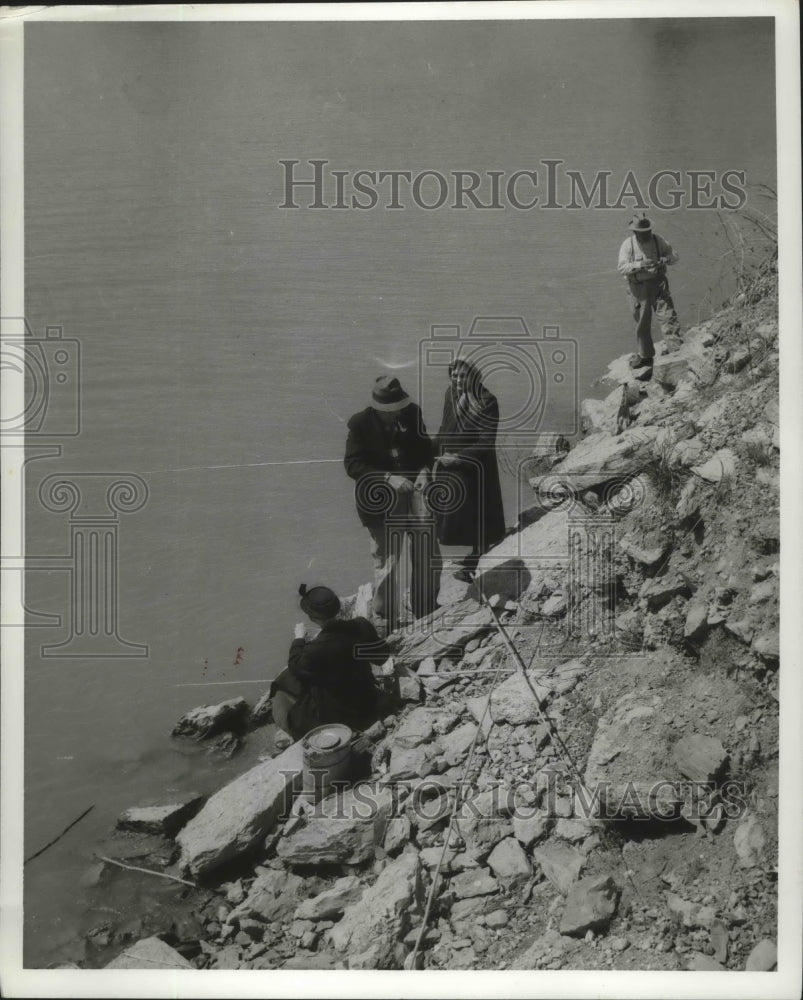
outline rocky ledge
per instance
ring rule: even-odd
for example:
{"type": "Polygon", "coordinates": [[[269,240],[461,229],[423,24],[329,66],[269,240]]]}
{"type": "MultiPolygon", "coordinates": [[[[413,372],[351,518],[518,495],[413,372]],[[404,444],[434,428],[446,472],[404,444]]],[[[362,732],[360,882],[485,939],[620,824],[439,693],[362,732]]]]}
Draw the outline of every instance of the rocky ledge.
{"type": "MultiPolygon", "coordinates": [[[[779,445],[777,304],[771,267],[762,294],[734,304],[685,334],[681,348],[658,357],[652,383],[632,383],[626,357],[610,364],[611,394],[582,404],[586,436],[535,471],[534,503],[511,534],[481,561],[479,586],[445,582],[439,611],[412,630],[391,635],[395,710],[366,734],[366,778],[312,806],[299,807],[300,746],[290,744],[205,799],[127,814],[121,824],[160,839],[162,870],[186,882],[167,885],[192,913],[121,952],[113,966],[236,969],[410,968],[615,969],[773,969],[776,961],[777,870],[779,445]]],[[[228,718],[242,733],[248,711],[236,702],[186,717],[213,738],[228,718]]],[[[126,939],[110,934],[107,948],[119,953],[126,939]]]]}

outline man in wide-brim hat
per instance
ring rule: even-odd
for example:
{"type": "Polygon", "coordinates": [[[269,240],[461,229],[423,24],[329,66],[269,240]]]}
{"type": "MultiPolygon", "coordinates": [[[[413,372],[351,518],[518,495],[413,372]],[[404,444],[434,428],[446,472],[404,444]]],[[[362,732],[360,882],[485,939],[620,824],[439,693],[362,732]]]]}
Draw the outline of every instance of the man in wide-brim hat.
{"type": "Polygon", "coordinates": [[[651,332],[652,312],[657,315],[666,341],[671,350],[679,345],[680,324],[671,296],[666,275],[666,267],[678,261],[679,257],[665,240],[655,232],[649,219],[642,215],[633,218],[628,226],[632,233],[622,244],[619,252],[618,269],[627,279],[629,296],[636,325],[637,351],[630,363],[633,369],[644,369],[636,378],[642,380],[651,378],[655,349],[651,332]]]}
{"type": "Polygon", "coordinates": [[[436,608],[439,585],[439,554],[433,520],[429,515],[423,497],[434,459],[434,447],[424,425],[420,408],[409,397],[395,376],[383,375],[374,380],[369,406],[349,419],[344,465],[347,473],[355,482],[355,497],[359,519],[369,532],[375,573],[374,614],[392,630],[399,624],[401,598],[399,576],[404,538],[410,538],[410,605],[414,618],[426,616],[436,608]]]}

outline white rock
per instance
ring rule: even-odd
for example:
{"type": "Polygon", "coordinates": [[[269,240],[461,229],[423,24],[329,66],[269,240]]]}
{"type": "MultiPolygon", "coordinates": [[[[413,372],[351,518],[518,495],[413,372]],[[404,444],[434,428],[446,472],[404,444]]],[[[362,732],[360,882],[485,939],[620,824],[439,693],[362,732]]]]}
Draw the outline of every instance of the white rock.
{"type": "Polygon", "coordinates": [[[742,819],[734,834],[734,846],[741,866],[747,868],[758,866],[764,862],[764,853],[766,838],[758,818],[752,813],[747,813],[742,819]]]}
{"type": "Polygon", "coordinates": [[[526,678],[523,673],[517,672],[500,684],[492,693],[490,704],[490,714],[495,723],[507,722],[514,725],[536,722],[542,718],[538,702],[545,703],[553,691],[542,684],[531,675],[526,678]]]}
{"type": "Polygon", "coordinates": [[[478,727],[476,723],[467,722],[457,728],[447,735],[440,738],[440,741],[446,761],[449,766],[455,766],[463,760],[468,752],[474,740],[478,727]]]}
{"type": "Polygon", "coordinates": [[[777,964],[777,947],[774,941],[767,939],[763,939],[757,943],[748,956],[745,968],[745,971],[751,971],[766,972],[774,970],[777,964]]]}
{"type": "Polygon", "coordinates": [[[336,950],[342,952],[349,951],[349,968],[391,969],[400,967],[394,947],[403,938],[411,923],[410,908],[421,907],[423,900],[420,860],[415,852],[404,852],[383,870],[374,885],[366,890],[360,901],[348,907],[342,919],[330,932],[330,939],[336,950]]]}
{"type": "Polygon", "coordinates": [[[723,448],[718,451],[706,462],[702,465],[691,467],[691,471],[701,478],[713,483],[719,482],[725,477],[733,477],[736,471],[737,459],[734,453],[729,448],[723,448]]]}
{"type": "Polygon", "coordinates": [[[562,895],[567,895],[573,885],[576,881],[586,861],[586,857],[574,848],[563,844],[555,843],[546,845],[533,851],[533,857],[540,867],[546,877],[562,895]]]}
{"type": "Polygon", "coordinates": [[[304,825],[279,841],[276,849],[279,857],[292,864],[316,864],[361,863],[374,855],[376,845],[381,844],[393,802],[392,792],[389,788],[376,789],[369,782],[322,800],[304,825]]]}
{"type": "Polygon", "coordinates": [[[181,954],[157,937],[153,936],[139,941],[128,948],[104,967],[108,969],[195,969],[181,954]]]}
{"type": "Polygon", "coordinates": [[[510,837],[502,840],[495,846],[488,857],[487,864],[497,878],[507,879],[530,874],[531,868],[529,860],[517,839],[510,837]]]}
{"type": "Polygon", "coordinates": [[[255,766],[212,795],[197,815],[179,832],[176,839],[181,848],[180,866],[197,876],[205,874],[221,864],[245,853],[268,834],[288,807],[293,788],[299,787],[303,764],[301,744],[296,743],[278,756],[255,766]]]}
{"type": "Polygon", "coordinates": [[[546,811],[537,810],[533,815],[513,815],[513,830],[516,837],[525,848],[529,848],[532,844],[546,835],[549,827],[549,817],[546,811]]]}
{"type": "Polygon", "coordinates": [[[320,921],[339,918],[347,907],[360,899],[365,888],[356,876],[347,876],[337,880],[333,886],[313,898],[304,900],[297,908],[293,919],[300,920],[320,921]]]}

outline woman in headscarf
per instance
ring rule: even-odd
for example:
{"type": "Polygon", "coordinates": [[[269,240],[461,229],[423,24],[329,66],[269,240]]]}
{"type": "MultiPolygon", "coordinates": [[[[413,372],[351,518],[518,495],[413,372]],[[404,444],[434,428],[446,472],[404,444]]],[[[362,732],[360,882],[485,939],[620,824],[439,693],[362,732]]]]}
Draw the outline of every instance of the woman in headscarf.
{"type": "Polygon", "coordinates": [[[437,535],[440,543],[446,545],[470,545],[471,549],[457,578],[469,580],[483,553],[505,536],[505,519],[495,447],[499,417],[498,400],[485,386],[478,368],[465,359],[458,359],[449,368],[450,384],[446,391],[441,426],[435,441],[439,456],[434,478],[433,505],[436,509],[437,535]],[[439,480],[442,487],[441,495],[450,497],[451,502],[437,502],[439,480]]]}
{"type": "Polygon", "coordinates": [[[295,637],[290,647],[287,667],[272,683],[270,692],[274,721],[296,740],[317,726],[341,722],[355,730],[365,729],[377,720],[378,702],[371,664],[384,662],[389,654],[389,649],[366,618],[342,619],[338,617],[341,605],[338,596],[328,587],[318,586],[307,589],[303,583],[299,589],[301,609],[320,630],[314,638],[306,639],[306,625],[300,623],[295,626],[295,637]]]}

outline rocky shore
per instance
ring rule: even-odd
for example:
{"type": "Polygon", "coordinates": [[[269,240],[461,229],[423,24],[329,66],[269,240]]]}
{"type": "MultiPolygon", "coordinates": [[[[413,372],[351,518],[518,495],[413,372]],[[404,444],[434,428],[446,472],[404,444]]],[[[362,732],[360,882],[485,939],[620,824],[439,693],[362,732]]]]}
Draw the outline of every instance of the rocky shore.
{"type": "MultiPolygon", "coordinates": [[[[479,564],[479,587],[445,578],[439,611],[414,629],[392,634],[394,710],[365,734],[365,779],[308,808],[298,808],[302,747],[279,739],[266,758],[208,797],[127,811],[118,823],[133,852],[116,857],[185,881],[163,880],[177,913],[169,927],[109,925],[95,952],[111,968],[289,969],[539,969],[772,970],[776,963],[778,759],[779,440],[777,291],[772,260],[753,284],[712,319],[686,332],[681,347],[657,358],[651,383],[634,382],[625,356],[609,365],[610,395],[582,405],[585,434],[568,453],[543,459],[532,475],[533,503],[512,533],[479,564]]],[[[237,700],[189,713],[176,730],[221,742],[224,753],[270,713],[237,700]]],[[[361,588],[351,612],[366,611],[371,588],[361,588]]]]}

